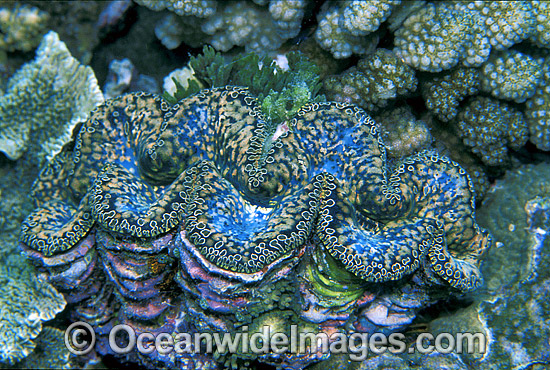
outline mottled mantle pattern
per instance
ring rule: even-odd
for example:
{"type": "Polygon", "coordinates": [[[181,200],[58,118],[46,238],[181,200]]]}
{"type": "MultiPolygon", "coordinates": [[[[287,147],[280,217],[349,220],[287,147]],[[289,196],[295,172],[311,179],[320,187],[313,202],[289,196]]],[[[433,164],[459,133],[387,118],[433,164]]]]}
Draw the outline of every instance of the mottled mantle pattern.
{"type": "MultiPolygon", "coordinates": [[[[275,127],[263,118],[254,97],[238,86],[205,90],[171,107],[158,96],[139,93],[118,97],[95,109],[80,131],[73,152],[63,152],[43,170],[32,191],[37,208],[22,225],[21,240],[29,256],[63,292],[78,291],[72,302],[94,299],[93,307],[110,305],[97,299],[108,294],[112,282],[122,297],[124,315],[148,321],[163,314],[165,324],[185,321],[202,319],[211,330],[232,330],[254,319],[244,314],[223,320],[214,313],[235,314],[235,307],[258,306],[257,295],[247,284],[256,284],[266,292],[271,281],[280,294],[300,294],[303,301],[301,319],[318,323],[333,315],[336,307],[330,307],[322,314],[308,306],[331,306],[322,299],[330,295],[344,276],[358,293],[346,298],[346,311],[341,318],[344,323],[353,311],[375,297],[365,298],[367,283],[393,282],[407,287],[406,275],[420,276],[421,285],[459,292],[475,289],[482,282],[477,260],[492,242],[489,234],[475,223],[474,194],[469,176],[456,163],[433,152],[422,152],[406,159],[392,169],[387,167],[385,148],[373,121],[357,106],[331,102],[304,106],[293,119],[275,127]],[[164,293],[175,285],[200,300],[198,306],[186,301],[188,315],[172,307],[179,298],[164,293]],[[80,260],[81,272],[70,276],[84,284],[77,285],[59,271],[73,267],[80,260]],[[288,278],[296,268],[303,283],[298,287],[288,278]],[[335,281],[332,288],[315,278],[325,274],[335,281]],[[313,269],[295,266],[303,260],[316,263],[313,269]],[[101,259],[108,277],[93,267],[101,259]],[[321,260],[334,267],[324,271],[318,265],[321,260]]],[[[290,307],[293,303],[266,303],[265,307],[247,311],[251,314],[290,307]]],[[[102,311],[102,326],[117,308],[112,305],[102,311]]],[[[291,357],[282,361],[304,364],[308,361],[291,357]]],[[[270,357],[265,362],[281,363],[270,357]]]]}

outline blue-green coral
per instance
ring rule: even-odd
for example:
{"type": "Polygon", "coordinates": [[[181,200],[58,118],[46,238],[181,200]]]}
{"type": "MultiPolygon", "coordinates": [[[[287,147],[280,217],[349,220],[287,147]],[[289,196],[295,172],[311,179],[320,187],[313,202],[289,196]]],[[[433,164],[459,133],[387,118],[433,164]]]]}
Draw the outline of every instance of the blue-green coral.
{"type": "Polygon", "coordinates": [[[60,41],[56,33],[52,31],[45,35],[36,53],[36,58],[22,67],[10,80],[6,91],[0,98],[0,150],[11,159],[18,159],[28,150],[38,163],[43,163],[44,157],[52,158],[71,138],[75,127],[86,119],[90,110],[103,101],[103,97],[91,68],[82,65],[72,57],[64,43],[60,41]]]}

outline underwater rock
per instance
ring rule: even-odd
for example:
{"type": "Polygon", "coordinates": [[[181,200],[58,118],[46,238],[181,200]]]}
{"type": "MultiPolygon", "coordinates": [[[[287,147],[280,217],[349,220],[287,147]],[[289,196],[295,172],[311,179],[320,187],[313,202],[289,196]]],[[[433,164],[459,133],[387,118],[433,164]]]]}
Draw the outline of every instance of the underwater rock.
{"type": "Polygon", "coordinates": [[[482,270],[485,278],[485,285],[474,296],[474,304],[455,313],[441,317],[430,324],[434,332],[467,332],[478,331],[484,333],[489,340],[486,353],[460,354],[463,360],[478,369],[509,368],[534,368],[548,366],[550,357],[550,347],[548,343],[550,328],[548,292],[550,288],[550,239],[548,235],[550,228],[550,167],[547,163],[528,165],[513,171],[509,171],[503,179],[496,182],[477,212],[479,222],[491,231],[497,244],[485,256],[482,270]]]}
{"type": "MultiPolygon", "coordinates": [[[[449,159],[427,150],[405,158],[391,172],[387,165],[385,148],[373,120],[355,105],[331,102],[305,104],[292,119],[275,124],[265,119],[255,98],[242,88],[228,86],[199,92],[171,106],[158,96],[143,93],[129,94],[113,99],[95,109],[80,131],[73,150],[61,153],[41,173],[32,193],[37,209],[23,222],[20,245],[42,276],[63,292],[72,305],[71,318],[90,322],[98,337],[97,353],[117,355],[108,346],[107,332],[118,323],[128,324],[138,333],[240,333],[259,333],[267,326],[284,333],[349,333],[354,331],[391,333],[411,323],[417,311],[443,297],[476,289],[482,281],[477,261],[491,243],[491,237],[474,219],[474,190],[465,170],[449,159]]],[[[150,366],[240,366],[253,360],[278,366],[299,368],[330,357],[314,343],[303,353],[228,351],[217,345],[216,355],[128,353],[122,359],[150,366]]]]}
{"type": "Polygon", "coordinates": [[[153,77],[140,74],[128,57],[121,60],[113,59],[109,65],[109,70],[103,90],[105,99],[109,99],[114,98],[127,92],[141,91],[151,93],[159,93],[159,88],[157,83],[153,77]]]}

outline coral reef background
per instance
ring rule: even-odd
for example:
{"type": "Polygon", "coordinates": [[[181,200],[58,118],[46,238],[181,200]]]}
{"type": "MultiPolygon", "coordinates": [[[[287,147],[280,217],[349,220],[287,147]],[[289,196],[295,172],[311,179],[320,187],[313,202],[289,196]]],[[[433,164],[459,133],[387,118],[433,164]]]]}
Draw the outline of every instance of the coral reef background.
{"type": "MultiPolygon", "coordinates": [[[[108,100],[138,107],[157,104],[162,100],[115,100],[127,93],[143,92],[163,96],[162,104],[174,104],[207,89],[242,86],[259,101],[255,110],[267,124],[260,136],[267,154],[293,137],[306,146],[316,141],[293,123],[303,107],[312,104],[311,112],[329,103],[355,106],[368,114],[384,148],[388,173],[409,167],[435,172],[426,158],[446,158],[468,174],[468,191],[475,191],[475,212],[471,226],[486,228],[493,237],[493,247],[458,248],[431,258],[453,258],[453,272],[461,273],[462,284],[422,264],[410,277],[411,285],[392,285],[395,278],[368,280],[385,283],[375,288],[351,277],[335,247],[330,253],[339,263],[322,254],[299,253],[334,269],[334,285],[306,288],[270,276],[259,291],[267,297],[264,308],[239,321],[258,326],[280,315],[282,323],[299,322],[310,330],[289,298],[294,290],[333,315],[341,305],[340,319],[365,330],[400,331],[413,341],[420,327],[433,333],[483,332],[491,341],[486,354],[372,355],[361,363],[342,355],[296,360],[295,366],[316,369],[425,368],[493,368],[540,369],[550,366],[549,278],[550,110],[550,1],[490,1],[360,0],[336,1],[290,0],[193,0],[31,1],[0,1],[0,242],[0,281],[0,366],[9,368],[102,366],[117,367],[127,361],[150,367],[171,364],[165,359],[99,357],[75,358],[63,346],[63,330],[90,305],[97,310],[104,299],[124,323],[129,312],[139,317],[141,296],[118,282],[126,258],[142,258],[133,248],[157,248],[117,244],[116,236],[135,236],[106,226],[98,253],[84,235],[96,235],[98,212],[88,215],[79,202],[88,202],[87,187],[98,172],[107,179],[95,195],[113,191],[113,178],[139,194],[134,203],[152,202],[191,162],[151,160],[150,168],[126,158],[121,145],[96,153],[90,148],[125,139],[118,129],[90,141],[79,130],[104,117],[91,111],[108,100]],[[63,207],[65,219],[80,216],[82,230],[66,239],[41,246],[29,236],[29,216],[35,207],[63,207]],[[88,164],[109,159],[126,168],[101,169],[99,163],[79,170],[80,160],[88,164]],[[367,321],[371,312],[389,302],[384,320],[367,321]],[[401,309],[408,317],[391,329],[386,323],[401,309]],[[463,284],[477,285],[478,266],[484,283],[469,293],[463,284]],[[106,266],[103,274],[91,267],[96,259],[106,266]],[[139,172],[152,187],[131,177],[139,172]],[[350,281],[351,293],[337,284],[350,281]],[[52,198],[67,203],[51,205],[52,198]],[[123,257],[114,252],[127,247],[123,257]],[[107,288],[97,288],[105,280],[107,288]]],[[[200,304],[172,300],[209,324],[230,319],[218,311],[211,286],[197,288],[189,276],[177,277],[188,299],[206,294],[200,304]]],[[[257,367],[260,362],[284,367],[288,357],[254,358],[242,354],[220,360],[190,359],[196,365],[257,367]]],[[[145,261],[154,279],[162,280],[158,265],[171,272],[177,258],[163,250],[155,250],[162,259],[145,261]]],[[[387,208],[367,215],[381,224],[358,221],[366,231],[384,229],[392,211],[387,208]]],[[[310,269],[294,255],[297,279],[325,279],[322,270],[310,269]]],[[[464,216],[448,195],[441,195],[439,206],[414,208],[418,215],[437,213],[441,204],[464,216]]],[[[39,218],[47,236],[57,231],[57,215],[39,218]]],[[[286,156],[306,160],[308,177],[317,159],[299,155],[298,146],[286,156]]],[[[249,190],[227,171],[217,176],[226,177],[244,193],[249,190]]],[[[167,299],[161,289],[152,288],[148,301],[167,299]]],[[[376,201],[362,199],[353,204],[363,211],[376,201]]],[[[297,185],[279,172],[277,180],[293,189],[297,185]]],[[[170,304],[151,303],[148,310],[166,310],[170,304]]],[[[137,134],[136,152],[149,144],[137,134]]],[[[448,180],[469,200],[459,180],[448,180]]],[[[411,181],[429,182],[429,176],[411,175],[411,181]]],[[[215,280],[208,272],[201,272],[206,286],[215,280]]],[[[276,194],[268,181],[261,196],[276,194]]],[[[310,130],[321,130],[318,119],[308,124],[310,130]]],[[[329,247],[321,233],[311,239],[329,247]]],[[[334,113],[340,128],[350,123],[334,113]]],[[[443,165],[438,167],[445,176],[456,176],[443,165]]],[[[225,169],[225,158],[213,172],[225,169]]],[[[403,246],[396,255],[411,252],[403,246]]],[[[164,108],[151,111],[162,117],[164,108]]]]}

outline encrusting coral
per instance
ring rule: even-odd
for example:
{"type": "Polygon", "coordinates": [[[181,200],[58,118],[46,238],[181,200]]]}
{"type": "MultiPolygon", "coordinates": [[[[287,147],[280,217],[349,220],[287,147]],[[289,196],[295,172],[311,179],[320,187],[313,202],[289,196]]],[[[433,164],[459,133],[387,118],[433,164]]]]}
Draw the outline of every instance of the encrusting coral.
{"type": "Polygon", "coordinates": [[[13,160],[20,158],[27,150],[39,165],[44,159],[53,157],[71,138],[75,127],[86,119],[93,108],[103,102],[103,97],[93,72],[90,67],[83,66],[71,56],[64,43],[60,41],[56,33],[52,31],[45,35],[36,53],[36,58],[22,67],[9,81],[6,91],[0,98],[0,151],[13,160]]]}
{"type": "MultiPolygon", "coordinates": [[[[21,233],[22,249],[44,275],[75,304],[75,313],[99,329],[112,319],[145,331],[177,333],[182,330],[235,332],[261,318],[279,317],[288,328],[295,321],[302,331],[345,331],[345,324],[359,331],[394,331],[412,320],[416,310],[433,300],[427,292],[469,291],[479,286],[482,280],[476,261],[492,242],[489,234],[477,226],[474,216],[474,192],[468,174],[457,164],[428,150],[403,159],[391,172],[386,163],[385,147],[374,123],[361,109],[349,104],[322,102],[306,104],[293,116],[279,123],[265,119],[258,101],[243,88],[230,86],[203,90],[171,106],[160,97],[142,93],[124,95],[97,107],[81,129],[73,151],[62,152],[41,174],[33,192],[36,209],[23,224],[21,233]],[[392,292],[370,293],[364,283],[394,282],[412,298],[388,303],[392,292]],[[59,272],[78,266],[70,279],[59,272]],[[332,300],[346,284],[347,292],[332,300]]],[[[153,367],[157,362],[211,364],[224,360],[236,365],[249,354],[213,357],[172,353],[170,359],[133,353],[126,358],[153,367]]],[[[304,355],[266,353],[256,356],[259,361],[284,366],[302,366],[323,359],[314,347],[304,355]]]]}
{"type": "Polygon", "coordinates": [[[70,360],[71,353],[68,351],[64,341],[64,333],[62,330],[49,326],[45,326],[36,340],[37,344],[33,352],[21,362],[17,364],[16,368],[25,369],[70,369],[74,367],[70,360]]]}
{"type": "Polygon", "coordinates": [[[484,370],[499,368],[545,368],[550,354],[550,348],[547,344],[547,339],[550,334],[550,304],[547,293],[550,282],[550,168],[548,160],[537,164],[529,164],[509,172],[491,188],[477,214],[478,222],[489,229],[494,236],[496,248],[491,248],[483,259],[483,272],[486,288],[477,292],[469,304],[453,313],[444,313],[437,319],[430,322],[431,333],[435,336],[441,333],[478,332],[491,339],[488,345],[458,355],[454,362],[465,365],[460,369],[474,368],[484,370]]]}

